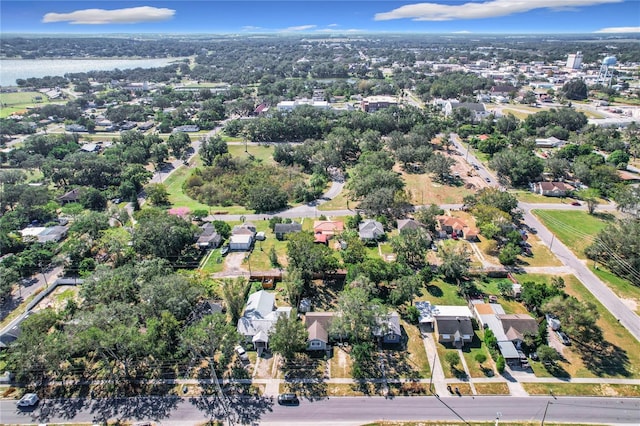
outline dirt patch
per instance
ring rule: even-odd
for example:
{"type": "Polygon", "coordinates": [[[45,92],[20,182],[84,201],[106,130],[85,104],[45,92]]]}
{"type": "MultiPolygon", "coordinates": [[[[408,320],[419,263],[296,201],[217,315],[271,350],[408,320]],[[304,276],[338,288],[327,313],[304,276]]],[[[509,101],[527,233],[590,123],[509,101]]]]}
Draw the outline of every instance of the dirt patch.
{"type": "Polygon", "coordinates": [[[636,300],[632,299],[624,298],[619,299],[630,309],[635,312],[638,308],[638,303],[636,300]]]}
{"type": "Polygon", "coordinates": [[[253,377],[256,379],[267,379],[276,378],[277,374],[277,369],[275,376],[273,372],[274,370],[274,356],[270,354],[267,354],[262,357],[258,357],[256,363],[254,370],[253,377]]]}
{"type": "Polygon", "coordinates": [[[59,286],[52,292],[41,300],[33,309],[35,311],[44,310],[42,309],[52,308],[57,311],[61,310],[65,308],[68,300],[73,299],[78,299],[79,287],[73,286],[65,285],[63,286],[59,286]]]}
{"type": "Polygon", "coordinates": [[[241,275],[249,271],[243,267],[243,263],[247,253],[243,252],[232,252],[227,255],[225,259],[223,273],[229,275],[241,275]]]}

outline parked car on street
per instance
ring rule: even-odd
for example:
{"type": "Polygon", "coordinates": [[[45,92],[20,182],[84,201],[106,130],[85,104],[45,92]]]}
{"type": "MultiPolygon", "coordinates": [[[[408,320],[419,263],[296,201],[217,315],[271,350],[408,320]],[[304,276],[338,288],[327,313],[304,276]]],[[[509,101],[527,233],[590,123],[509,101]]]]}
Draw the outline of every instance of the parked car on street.
{"type": "Polygon", "coordinates": [[[570,204],[573,206],[581,206],[581,203],[578,201],[574,201],[570,204]]]}
{"type": "Polygon", "coordinates": [[[23,408],[34,407],[39,401],[37,394],[33,393],[28,393],[24,395],[23,396],[16,404],[18,407],[23,408]]]}
{"type": "Polygon", "coordinates": [[[280,394],[278,397],[278,403],[281,405],[299,405],[299,400],[296,394],[294,393],[286,393],[284,394],[280,394]]]}

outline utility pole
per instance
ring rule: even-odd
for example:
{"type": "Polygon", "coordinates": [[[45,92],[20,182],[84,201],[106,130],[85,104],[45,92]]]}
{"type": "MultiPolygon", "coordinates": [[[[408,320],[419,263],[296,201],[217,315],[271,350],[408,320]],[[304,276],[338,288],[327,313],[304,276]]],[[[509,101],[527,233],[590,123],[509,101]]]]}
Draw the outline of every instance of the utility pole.
{"type": "Polygon", "coordinates": [[[549,406],[551,403],[551,401],[547,401],[547,403],[544,412],[543,417],[541,422],[541,426],[544,426],[544,424],[546,417],[549,406]]]}

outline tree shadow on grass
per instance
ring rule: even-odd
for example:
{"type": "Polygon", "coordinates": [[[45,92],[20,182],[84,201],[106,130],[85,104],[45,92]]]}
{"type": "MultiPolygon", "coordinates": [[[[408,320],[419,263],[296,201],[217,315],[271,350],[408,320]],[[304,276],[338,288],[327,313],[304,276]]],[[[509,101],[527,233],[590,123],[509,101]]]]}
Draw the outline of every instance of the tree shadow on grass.
{"type": "Polygon", "coordinates": [[[283,364],[282,369],[285,379],[285,385],[289,392],[295,393],[312,401],[326,398],[328,385],[325,381],[326,376],[325,371],[326,366],[325,362],[317,358],[313,358],[306,354],[299,354],[292,360],[288,361],[283,364]]]}
{"type": "Polygon", "coordinates": [[[629,369],[630,362],[626,351],[619,347],[605,340],[591,345],[586,345],[576,342],[579,348],[579,354],[587,369],[597,376],[619,376],[628,377],[632,375],[629,369]]]}
{"type": "Polygon", "coordinates": [[[435,285],[428,285],[427,288],[428,293],[432,296],[435,297],[442,297],[444,293],[443,292],[441,288],[435,285]]]}

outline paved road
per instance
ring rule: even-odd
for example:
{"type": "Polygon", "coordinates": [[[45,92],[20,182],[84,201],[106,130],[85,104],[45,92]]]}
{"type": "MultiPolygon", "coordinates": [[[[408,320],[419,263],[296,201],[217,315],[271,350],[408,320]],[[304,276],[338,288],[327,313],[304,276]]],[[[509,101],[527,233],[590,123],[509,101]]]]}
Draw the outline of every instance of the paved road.
{"type": "MultiPolygon", "coordinates": [[[[360,424],[381,420],[409,421],[444,420],[493,421],[499,413],[502,422],[518,420],[540,422],[547,411],[545,421],[618,424],[637,424],[640,417],[640,400],[617,398],[566,398],[534,397],[519,398],[509,397],[465,397],[460,398],[402,397],[387,399],[379,397],[338,397],[311,402],[304,399],[298,407],[282,407],[266,398],[247,399],[235,405],[244,422],[258,422],[262,425],[303,424],[360,424]]],[[[195,424],[211,418],[216,409],[215,401],[198,398],[167,398],[145,397],[116,400],[73,400],[44,401],[32,412],[21,412],[16,409],[14,401],[0,401],[0,422],[12,424],[67,422],[89,422],[110,420],[147,420],[162,424],[195,424]]]]}
{"type": "Polygon", "coordinates": [[[640,317],[626,305],[604,284],[588,268],[583,261],[579,259],[563,244],[559,240],[554,238],[552,233],[531,213],[531,207],[540,208],[535,205],[528,205],[520,203],[520,207],[524,210],[524,220],[527,225],[537,230],[537,235],[551,250],[563,264],[573,269],[577,277],[583,284],[620,322],[640,342],[640,317]]]}

